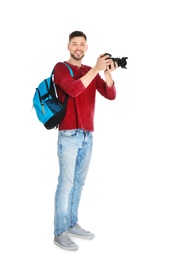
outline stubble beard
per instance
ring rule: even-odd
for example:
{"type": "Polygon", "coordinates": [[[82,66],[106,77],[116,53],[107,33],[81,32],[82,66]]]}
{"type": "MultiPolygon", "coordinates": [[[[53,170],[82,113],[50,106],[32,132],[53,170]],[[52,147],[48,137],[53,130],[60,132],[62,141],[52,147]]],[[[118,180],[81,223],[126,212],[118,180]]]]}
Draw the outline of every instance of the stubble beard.
{"type": "Polygon", "coordinates": [[[76,60],[78,61],[83,59],[84,55],[83,55],[80,57],[79,58],[75,56],[75,55],[71,53],[71,57],[76,60]]]}

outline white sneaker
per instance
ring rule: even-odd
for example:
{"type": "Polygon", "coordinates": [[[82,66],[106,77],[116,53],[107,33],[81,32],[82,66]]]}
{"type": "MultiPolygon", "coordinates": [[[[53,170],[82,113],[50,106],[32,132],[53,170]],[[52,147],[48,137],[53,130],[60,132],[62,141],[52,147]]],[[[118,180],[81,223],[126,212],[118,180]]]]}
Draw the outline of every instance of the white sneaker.
{"type": "Polygon", "coordinates": [[[72,235],[82,238],[87,239],[93,239],[95,236],[95,234],[94,234],[89,231],[84,230],[81,226],[80,228],[80,225],[78,223],[73,227],[69,228],[67,232],[72,235]]]}
{"type": "Polygon", "coordinates": [[[58,246],[64,249],[69,250],[76,250],[78,249],[78,245],[73,242],[72,242],[67,233],[68,232],[63,232],[61,235],[57,236],[54,237],[54,243],[58,246]]]}

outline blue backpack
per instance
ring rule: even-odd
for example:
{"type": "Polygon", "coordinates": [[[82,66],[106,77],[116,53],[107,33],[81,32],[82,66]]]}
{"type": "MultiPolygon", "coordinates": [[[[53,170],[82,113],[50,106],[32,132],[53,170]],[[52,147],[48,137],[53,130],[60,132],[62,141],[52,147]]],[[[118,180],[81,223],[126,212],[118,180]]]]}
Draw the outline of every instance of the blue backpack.
{"type": "MultiPolygon", "coordinates": [[[[67,104],[68,96],[66,93],[65,99],[63,103],[59,100],[58,95],[56,90],[56,86],[53,80],[54,76],[54,73],[52,72],[50,77],[42,81],[36,89],[35,92],[33,99],[33,106],[36,112],[36,114],[40,122],[44,125],[46,129],[51,130],[49,129],[57,128],[59,124],[65,116],[67,104]]],[[[68,68],[71,76],[73,77],[74,76],[73,72],[71,68],[68,64],[64,63],[68,68]]]]}

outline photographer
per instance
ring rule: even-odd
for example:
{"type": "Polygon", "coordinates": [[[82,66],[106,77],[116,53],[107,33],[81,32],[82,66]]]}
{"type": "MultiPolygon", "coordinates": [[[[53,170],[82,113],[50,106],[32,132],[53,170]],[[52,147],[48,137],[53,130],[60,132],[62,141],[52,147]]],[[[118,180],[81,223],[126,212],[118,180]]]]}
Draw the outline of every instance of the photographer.
{"type": "Polygon", "coordinates": [[[75,235],[76,236],[87,239],[93,239],[95,235],[92,233],[82,228],[78,223],[78,211],[82,190],[85,182],[89,167],[92,151],[94,124],[94,116],[96,92],[97,90],[105,99],[114,100],[116,97],[116,91],[111,73],[118,68],[118,64],[111,59],[107,59],[110,55],[100,55],[98,58],[94,67],[87,66],[82,64],[82,60],[85,55],[88,48],[86,35],[80,31],[74,31],[69,36],[69,41],[67,47],[71,57],[66,62],[72,69],[74,73],[74,77],[71,76],[66,66],[60,62],[55,65],[54,72],[54,80],[57,87],[57,91],[62,100],[65,98],[65,92],[69,95],[66,114],[59,126],[58,133],[58,147],[59,171],[58,182],[55,197],[54,239],[54,243],[64,249],[69,250],[78,250],[78,245],[71,240],[71,236],[75,235]],[[105,79],[102,79],[98,72],[104,71],[105,79]]]}

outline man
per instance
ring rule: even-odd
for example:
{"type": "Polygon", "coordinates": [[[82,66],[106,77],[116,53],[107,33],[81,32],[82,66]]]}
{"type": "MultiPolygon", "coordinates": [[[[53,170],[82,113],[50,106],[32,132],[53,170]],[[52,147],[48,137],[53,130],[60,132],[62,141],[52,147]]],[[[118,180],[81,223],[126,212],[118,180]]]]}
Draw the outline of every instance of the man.
{"type": "Polygon", "coordinates": [[[73,235],[83,238],[89,239],[93,239],[95,235],[92,233],[82,228],[78,223],[78,210],[82,189],[85,183],[86,178],[90,162],[92,150],[92,143],[93,139],[92,134],[94,130],[94,116],[96,91],[109,100],[114,100],[116,96],[116,91],[112,77],[111,72],[117,69],[118,65],[111,60],[108,55],[100,55],[97,60],[96,65],[92,68],[82,64],[82,60],[88,48],[86,35],[80,31],[74,31],[69,35],[68,50],[70,53],[70,58],[66,63],[73,69],[74,77],[71,76],[67,67],[62,63],[56,63],[54,70],[54,81],[57,86],[57,91],[59,96],[63,101],[66,92],[69,96],[67,108],[65,117],[59,125],[58,142],[59,174],[57,187],[55,197],[54,235],[54,243],[64,249],[69,250],[78,250],[78,245],[71,240],[70,236],[73,235]],[[103,80],[99,74],[99,72],[104,70],[105,80],[103,80]]]}

